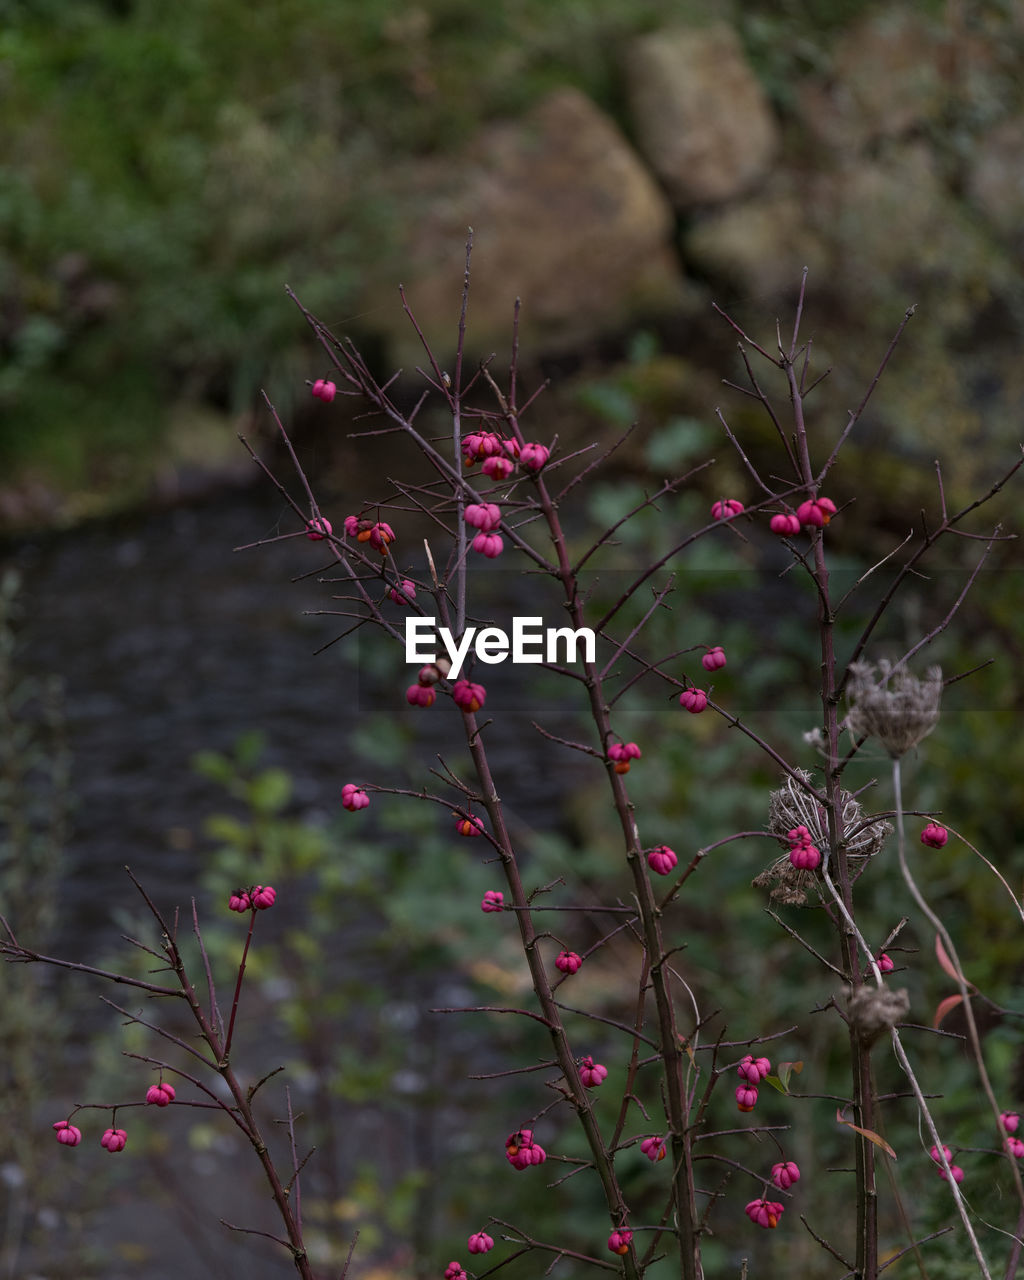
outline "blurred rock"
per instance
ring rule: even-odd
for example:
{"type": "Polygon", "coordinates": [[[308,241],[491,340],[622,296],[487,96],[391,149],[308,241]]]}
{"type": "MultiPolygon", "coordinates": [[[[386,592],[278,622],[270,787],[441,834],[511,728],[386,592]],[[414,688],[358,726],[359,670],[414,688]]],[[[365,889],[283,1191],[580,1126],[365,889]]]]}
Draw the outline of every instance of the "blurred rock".
{"type": "Polygon", "coordinates": [[[639,146],[678,209],[725,201],[746,193],[765,175],[778,147],[778,128],[765,94],[745,59],[738,37],[730,26],[720,23],[703,29],[662,31],[635,40],[628,49],[625,63],[629,109],[639,146]]]}
{"type": "MultiPolygon", "coordinates": [[[[485,126],[462,154],[423,161],[393,180],[392,197],[403,210],[406,243],[400,257],[411,269],[404,282],[409,303],[438,345],[438,354],[453,350],[460,303],[467,227],[475,227],[469,337],[475,353],[509,349],[514,298],[522,297],[523,332],[533,351],[562,352],[627,326],[636,316],[679,309],[687,290],[672,246],[673,214],[664,196],[616,126],[586,96],[571,88],[552,93],[522,121],[485,126]]],[[[423,354],[399,306],[384,321],[383,335],[398,363],[423,362],[423,354]]],[[[374,308],[373,323],[381,325],[380,294],[391,282],[374,281],[366,306],[374,308]]]]}

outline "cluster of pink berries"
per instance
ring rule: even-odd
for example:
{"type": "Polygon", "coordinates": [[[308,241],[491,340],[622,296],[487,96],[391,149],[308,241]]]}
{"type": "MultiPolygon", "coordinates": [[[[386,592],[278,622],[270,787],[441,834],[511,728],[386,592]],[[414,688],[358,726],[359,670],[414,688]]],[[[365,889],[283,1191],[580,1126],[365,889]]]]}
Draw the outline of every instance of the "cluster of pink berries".
{"type": "Polygon", "coordinates": [[[639,759],[643,753],[635,742],[628,743],[612,743],[607,750],[607,757],[613,764],[615,774],[624,774],[629,772],[632,759],[639,759]]]}
{"type": "Polygon", "coordinates": [[[600,1086],[608,1075],[607,1067],[595,1062],[591,1056],[585,1056],[580,1063],[580,1077],[583,1084],[588,1088],[594,1088],[600,1086]]]}
{"type": "Polygon", "coordinates": [[[428,663],[419,670],[417,682],[406,689],[406,699],[410,705],[428,708],[433,705],[436,700],[436,691],[434,687],[442,677],[442,672],[436,663],[428,663]]]}
{"type": "Polygon", "coordinates": [[[763,1057],[755,1058],[748,1053],[738,1065],[738,1073],[742,1082],[735,1092],[738,1109],[742,1112],[752,1112],[758,1098],[758,1087],[763,1079],[768,1075],[771,1065],[769,1059],[763,1057]]]}
{"type": "Polygon", "coordinates": [[[313,396],[327,403],[332,402],[335,397],[337,388],[333,381],[322,379],[317,379],[312,385],[311,391],[313,396]]]}
{"type": "Polygon", "coordinates": [[[559,970],[568,975],[573,975],[581,968],[583,961],[579,954],[564,950],[560,952],[555,961],[556,966],[559,970]]]}
{"type": "MultiPolygon", "coordinates": [[[[800,528],[821,528],[829,524],[832,517],[838,512],[835,503],[827,497],[818,497],[804,502],[797,507],[796,512],[777,513],[771,517],[769,524],[770,530],[780,536],[793,536],[800,532],[800,528]]],[[[745,509],[742,503],[735,499],[717,500],[710,509],[713,520],[729,520],[741,514],[745,509]]]]}
{"type": "Polygon", "coordinates": [[[264,910],[273,906],[276,899],[276,890],[271,886],[254,885],[250,890],[237,889],[229,898],[229,909],[241,913],[251,910],[264,910]]]}
{"type": "Polygon", "coordinates": [[[647,853],[647,861],[650,868],[658,875],[665,876],[677,865],[678,859],[677,855],[670,847],[663,845],[654,848],[647,853]]]}
{"type": "Polygon", "coordinates": [[[352,812],[361,810],[369,805],[369,798],[366,792],[353,783],[345,783],[341,791],[342,804],[345,809],[352,812]]]}
{"type": "Polygon", "coordinates": [[[521,1171],[533,1166],[541,1164],[546,1160],[546,1152],[533,1138],[533,1132],[529,1129],[522,1129],[510,1135],[506,1140],[505,1146],[506,1156],[509,1162],[516,1170],[521,1171]]]}
{"type": "Polygon", "coordinates": [[[816,870],[822,860],[820,851],[812,842],[811,834],[806,826],[800,825],[787,832],[785,838],[790,847],[789,860],[793,867],[799,870],[816,870]]]}
{"type": "Polygon", "coordinates": [[[517,440],[510,438],[505,439],[492,432],[471,432],[462,438],[463,457],[467,466],[472,466],[478,461],[482,462],[482,472],[493,480],[502,481],[508,478],[517,463],[525,469],[535,473],[540,471],[546,464],[550,456],[550,449],[538,443],[527,443],[520,446],[517,440]]]}
{"type": "MultiPolygon", "coordinates": [[[[943,1145],[942,1150],[954,1181],[959,1184],[964,1181],[964,1170],[951,1162],[951,1152],[948,1146],[943,1145]]],[[[941,1167],[941,1158],[937,1146],[932,1146],[930,1153],[931,1159],[940,1166],[937,1171],[940,1177],[945,1180],[947,1176],[946,1170],[941,1167]]]]}
{"type": "Polygon", "coordinates": [[[495,503],[468,504],[464,512],[465,523],[478,530],[471,544],[474,551],[493,559],[500,555],[504,548],[503,539],[497,531],[501,521],[500,508],[495,503]]]}
{"type": "MultiPolygon", "coordinates": [[[[61,1144],[71,1147],[79,1145],[82,1139],[82,1134],[79,1128],[68,1121],[64,1120],[53,1123],[52,1128],[56,1131],[58,1140],[61,1144]]],[[[104,1133],[99,1144],[112,1154],[122,1151],[125,1147],[127,1142],[126,1130],[109,1128],[104,1133]]]]}
{"type": "Polygon", "coordinates": [[[1000,1123],[1007,1136],[1007,1145],[1010,1152],[1016,1159],[1024,1159],[1024,1142],[1015,1136],[1020,1123],[1020,1117],[1018,1113],[1012,1112],[1004,1112],[1000,1114],[1000,1123]]]}
{"type": "Polygon", "coordinates": [[[395,534],[390,525],[382,521],[350,515],[345,517],[344,526],[346,536],[355,537],[357,541],[362,543],[369,542],[371,546],[385,556],[391,543],[395,541],[395,534]]]}
{"type": "Polygon", "coordinates": [[[503,892],[499,891],[487,890],[481,902],[481,910],[485,913],[492,913],[501,912],[504,908],[503,892]]]}
{"type": "Polygon", "coordinates": [[[948,840],[948,831],[937,823],[929,822],[921,832],[920,839],[923,844],[929,847],[937,849],[945,846],[948,840]]]}

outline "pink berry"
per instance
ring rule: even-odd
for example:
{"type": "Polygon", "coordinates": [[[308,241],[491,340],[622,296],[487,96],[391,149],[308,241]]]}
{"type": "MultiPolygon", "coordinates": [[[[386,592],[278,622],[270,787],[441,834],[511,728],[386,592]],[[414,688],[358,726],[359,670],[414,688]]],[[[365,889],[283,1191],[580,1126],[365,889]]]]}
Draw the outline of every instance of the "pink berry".
{"type": "Polygon", "coordinates": [[[510,1164],[519,1171],[543,1163],[546,1159],[546,1153],[542,1147],[534,1141],[532,1131],[528,1129],[524,1129],[510,1135],[506,1140],[506,1156],[510,1164]]]}
{"type": "Polygon", "coordinates": [[[484,686],[464,680],[457,680],[452,687],[452,697],[458,707],[465,712],[474,713],[482,707],[486,700],[486,691],[484,686]]]}
{"type": "Polygon", "coordinates": [[[725,652],[721,646],[716,646],[708,650],[701,659],[702,665],[706,671],[711,672],[725,667],[727,663],[725,652]]]}
{"type": "Polygon", "coordinates": [[[408,686],[406,693],[406,698],[408,703],[415,706],[428,707],[432,706],[436,699],[436,693],[432,687],[418,683],[408,686]]]}
{"type": "Polygon", "coordinates": [[[745,1113],[752,1111],[757,1102],[758,1096],[758,1092],[757,1088],[749,1084],[737,1086],[735,1094],[738,1110],[745,1113]]]}
{"type": "Polygon", "coordinates": [[[456,825],[456,833],[462,836],[470,838],[479,836],[484,831],[484,825],[482,820],[478,817],[474,815],[467,816],[457,816],[456,825]]]}
{"type": "Polygon", "coordinates": [[[276,890],[271,886],[266,886],[256,885],[252,892],[252,905],[259,910],[264,910],[273,906],[276,899],[276,890]]]}
{"type": "Polygon", "coordinates": [[[677,865],[678,859],[674,851],[667,846],[658,846],[647,853],[648,866],[657,874],[663,876],[670,873],[673,868],[677,865]]]}
{"type": "Polygon", "coordinates": [[[666,1154],[666,1147],[664,1137],[656,1136],[652,1136],[644,1139],[641,1143],[641,1150],[651,1162],[656,1162],[664,1159],[666,1154]]]}
{"type": "Polygon", "coordinates": [[[229,898],[229,909],[236,912],[243,913],[251,909],[251,901],[248,892],[238,888],[229,898]]]}
{"type": "Polygon", "coordinates": [[[165,1082],[150,1086],[146,1094],[146,1104],[155,1105],[162,1108],[168,1106],[175,1098],[175,1090],[173,1086],[165,1082]]]}
{"type": "Polygon", "coordinates": [[[631,760],[641,757],[642,752],[636,743],[616,743],[609,746],[608,751],[608,759],[614,763],[614,771],[618,774],[624,774],[629,772],[631,760]]]}
{"type": "Polygon", "coordinates": [[[492,479],[499,482],[507,479],[514,469],[514,463],[510,458],[494,455],[485,459],[482,465],[482,472],[492,479]]]}
{"type": "Polygon", "coordinates": [[[769,525],[772,532],[783,537],[796,535],[800,532],[801,524],[800,519],[795,514],[779,513],[771,517],[769,525]]]}
{"type": "MultiPolygon", "coordinates": [[[[390,525],[384,522],[375,522],[367,533],[371,546],[385,555],[389,546],[395,539],[395,535],[390,525]]],[[[357,535],[360,540],[364,540],[361,534],[357,535]]]]}
{"type": "Polygon", "coordinates": [[[787,1190],[800,1179],[800,1171],[795,1162],[790,1161],[776,1163],[772,1168],[770,1175],[772,1182],[780,1189],[787,1190]]]}
{"type": "Polygon", "coordinates": [[[484,532],[489,532],[498,528],[501,521],[501,514],[499,506],[493,503],[468,504],[464,511],[464,517],[467,524],[484,532]]]}
{"type": "Polygon", "coordinates": [[[519,456],[520,465],[532,472],[539,472],[548,462],[550,455],[550,449],[538,443],[527,443],[522,446],[519,456]]]}
{"type": "Polygon", "coordinates": [[[1012,1135],[1008,1135],[1006,1140],[1008,1149],[1011,1155],[1018,1159],[1024,1158],[1024,1142],[1012,1135]]]}
{"type": "Polygon", "coordinates": [[[341,790],[342,804],[345,809],[354,812],[369,806],[369,798],[366,792],[353,783],[345,783],[341,790]]]}
{"type": "Polygon", "coordinates": [[[770,1060],[764,1057],[755,1058],[748,1053],[741,1061],[738,1066],[738,1073],[741,1078],[752,1084],[757,1085],[769,1074],[771,1067],[770,1060]]]}
{"type": "Polygon", "coordinates": [[[712,518],[716,520],[725,520],[730,519],[744,512],[744,505],[736,499],[717,500],[711,507],[712,518]]]}
{"type": "Polygon", "coordinates": [[[630,1229],[621,1228],[612,1232],[608,1239],[607,1246],[610,1251],[618,1255],[623,1256],[628,1253],[634,1233],[630,1229]]]}
{"type": "Polygon", "coordinates": [[[692,714],[698,714],[704,711],[707,705],[707,694],[703,691],[693,687],[685,689],[680,695],[678,704],[692,714]]]}
{"type": "Polygon", "coordinates": [[[335,398],[336,392],[336,385],[333,381],[321,379],[317,379],[313,384],[312,389],[313,396],[320,399],[325,402],[330,403],[335,398]]]}
{"type": "Polygon", "coordinates": [[[822,497],[803,502],[797,509],[796,515],[801,525],[808,527],[822,527],[828,525],[837,508],[830,499],[822,497]]]}
{"type": "Polygon", "coordinates": [[[878,955],[876,962],[881,973],[887,973],[892,972],[895,967],[894,963],[891,958],[884,952],[878,955]]]}
{"type": "Polygon", "coordinates": [[[448,1264],[444,1274],[444,1280],[467,1280],[466,1272],[458,1261],[453,1261],[448,1264]]]}
{"type": "MultiPolygon", "coordinates": [[[[933,1145],[930,1150],[930,1158],[937,1163],[941,1163],[941,1159],[939,1155],[938,1147],[933,1145]]],[[[942,1149],[946,1159],[947,1163],[951,1160],[951,1151],[949,1147],[944,1145],[942,1149]]]]}
{"type": "Polygon", "coordinates": [[[471,546],[473,550],[491,559],[496,558],[503,552],[504,544],[502,537],[496,533],[482,531],[473,538],[471,546]]]}
{"type": "Polygon", "coordinates": [[[758,1199],[748,1203],[745,1208],[745,1212],[754,1224],[766,1229],[775,1229],[784,1211],[784,1207],[781,1203],[768,1201],[764,1199],[758,1199]]]}
{"type": "Polygon", "coordinates": [[[563,950],[556,959],[555,963],[557,968],[561,971],[569,975],[575,974],[580,968],[583,962],[582,958],[576,953],[563,950]]]}
{"type": "Polygon", "coordinates": [[[801,845],[812,843],[811,835],[809,829],[803,824],[788,831],[785,837],[791,848],[795,848],[801,845]]]}
{"type": "Polygon", "coordinates": [[[81,1129],[64,1120],[53,1123],[52,1128],[57,1131],[58,1141],[63,1145],[73,1147],[79,1145],[82,1139],[81,1129]]]}
{"type": "Polygon", "coordinates": [[[1006,1133],[1014,1133],[1017,1131],[1020,1121],[1019,1113],[1013,1112],[1002,1112],[1000,1115],[1000,1120],[1006,1133]]]}
{"type": "Polygon", "coordinates": [[[346,536],[357,537],[360,531],[360,518],[354,515],[347,515],[344,520],[344,528],[346,536]]]}
{"type": "Polygon", "coordinates": [[[127,1135],[125,1130],[121,1129],[108,1128],[101,1139],[101,1144],[108,1152],[113,1153],[122,1151],[126,1145],[127,1135]]]}
{"type": "Polygon", "coordinates": [[[821,863],[821,853],[812,843],[798,845],[791,849],[789,856],[789,860],[792,866],[799,870],[815,870],[821,863]]]}
{"type": "Polygon", "coordinates": [[[606,1067],[601,1064],[594,1062],[590,1055],[582,1059],[580,1065],[580,1077],[584,1085],[589,1088],[599,1087],[607,1076],[608,1072],[606,1067]]]}
{"type": "Polygon", "coordinates": [[[388,592],[390,599],[399,606],[408,606],[412,600],[416,598],[416,590],[415,585],[411,580],[403,579],[400,585],[401,590],[396,586],[392,586],[388,592]]]}
{"type": "Polygon", "coordinates": [[[485,913],[492,913],[501,912],[504,908],[503,892],[499,891],[494,891],[490,890],[485,892],[484,896],[481,903],[481,910],[485,913]]]}
{"type": "Polygon", "coordinates": [[[322,540],[332,533],[332,526],[329,520],[324,517],[316,517],[308,520],[306,535],[309,540],[317,541],[322,540]]]}
{"type": "MultiPolygon", "coordinates": [[[[954,1181],[958,1184],[962,1183],[965,1177],[963,1169],[953,1163],[950,1167],[950,1172],[954,1181]]],[[[940,1177],[947,1181],[947,1175],[945,1169],[939,1168],[937,1171],[940,1177]]]]}
{"type": "Polygon", "coordinates": [[[921,842],[927,846],[938,849],[944,847],[948,840],[948,831],[937,823],[931,822],[922,830],[920,837],[921,842]]]}
{"type": "Polygon", "coordinates": [[[467,1246],[470,1253],[481,1254],[488,1252],[494,1247],[494,1240],[487,1232],[480,1231],[469,1236],[467,1246]]]}

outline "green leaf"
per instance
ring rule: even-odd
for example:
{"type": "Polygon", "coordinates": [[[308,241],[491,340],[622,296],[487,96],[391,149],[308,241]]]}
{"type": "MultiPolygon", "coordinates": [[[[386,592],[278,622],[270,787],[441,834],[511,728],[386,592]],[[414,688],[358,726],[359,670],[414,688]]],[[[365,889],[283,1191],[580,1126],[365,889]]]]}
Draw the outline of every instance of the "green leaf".
{"type": "Polygon", "coordinates": [[[271,768],[261,772],[247,786],[247,800],[256,812],[263,815],[270,815],[278,813],[287,805],[292,793],[292,778],[284,769],[271,768]]]}

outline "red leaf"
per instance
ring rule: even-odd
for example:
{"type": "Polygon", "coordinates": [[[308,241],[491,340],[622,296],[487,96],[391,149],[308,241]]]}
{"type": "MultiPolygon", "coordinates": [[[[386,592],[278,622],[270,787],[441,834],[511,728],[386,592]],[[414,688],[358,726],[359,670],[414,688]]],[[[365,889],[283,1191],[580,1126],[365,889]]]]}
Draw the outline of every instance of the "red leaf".
{"type": "Polygon", "coordinates": [[[938,934],[935,939],[935,950],[938,963],[945,973],[955,981],[966,981],[959,972],[948,955],[938,934]]]}
{"type": "Polygon", "coordinates": [[[897,1156],[894,1150],[881,1136],[874,1132],[856,1125],[842,1117],[841,1110],[837,1109],[836,1118],[838,1122],[854,1130],[882,1149],[895,1160],[897,1156]]]}
{"type": "Polygon", "coordinates": [[[933,1028],[937,1029],[944,1018],[955,1007],[962,1002],[962,997],[959,993],[945,998],[939,1004],[936,1009],[933,1019],[933,1028]]]}

